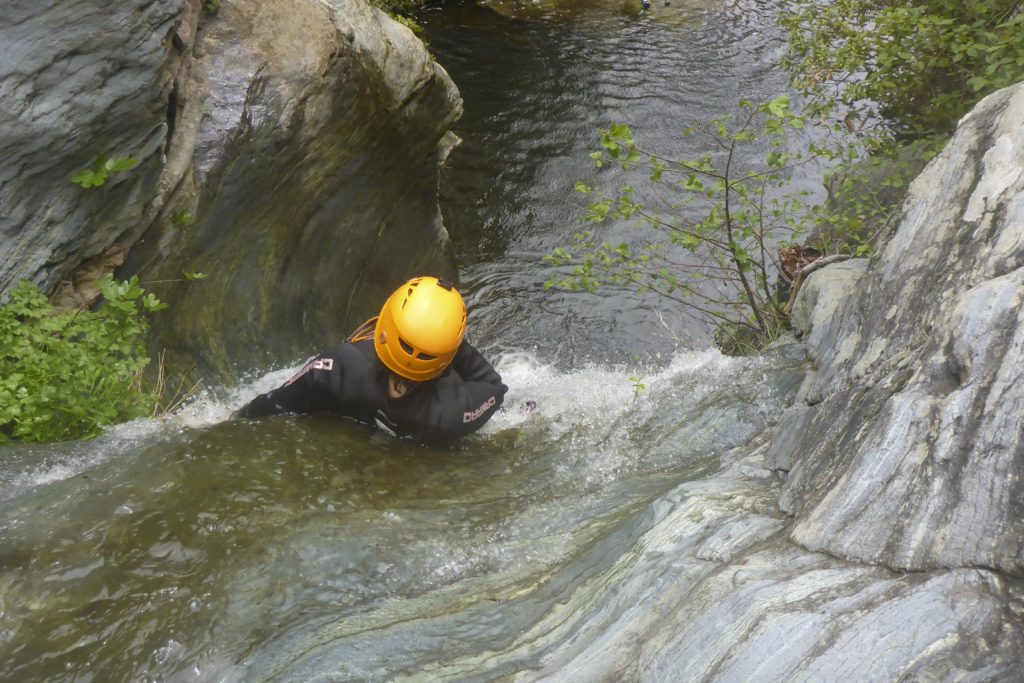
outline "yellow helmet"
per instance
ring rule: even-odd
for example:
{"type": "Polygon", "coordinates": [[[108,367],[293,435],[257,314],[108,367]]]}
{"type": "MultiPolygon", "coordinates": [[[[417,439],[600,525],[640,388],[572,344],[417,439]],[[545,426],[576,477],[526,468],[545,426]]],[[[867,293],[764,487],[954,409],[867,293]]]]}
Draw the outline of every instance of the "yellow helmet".
{"type": "Polygon", "coordinates": [[[466,309],[462,297],[451,284],[433,277],[419,277],[408,281],[396,290],[385,303],[377,319],[374,330],[374,346],[379,359],[395,374],[413,381],[425,381],[438,376],[447,368],[462,342],[465,333],[466,309]]]}

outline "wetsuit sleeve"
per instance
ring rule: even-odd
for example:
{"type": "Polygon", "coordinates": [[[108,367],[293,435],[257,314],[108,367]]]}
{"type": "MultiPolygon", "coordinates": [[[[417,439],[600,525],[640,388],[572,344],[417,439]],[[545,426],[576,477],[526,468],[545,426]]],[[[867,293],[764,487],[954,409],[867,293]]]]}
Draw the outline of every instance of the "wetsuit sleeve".
{"type": "Polygon", "coordinates": [[[281,386],[269,392],[259,395],[244,407],[235,413],[234,417],[254,418],[283,413],[311,413],[329,409],[334,401],[332,386],[339,385],[342,381],[340,364],[329,354],[322,354],[309,361],[298,373],[281,386]]]}
{"type": "Polygon", "coordinates": [[[451,371],[438,382],[437,398],[439,406],[436,431],[427,439],[435,444],[442,445],[450,443],[459,437],[472,433],[481,427],[501,407],[507,388],[500,376],[483,356],[467,342],[463,342],[451,365],[451,371]]]}

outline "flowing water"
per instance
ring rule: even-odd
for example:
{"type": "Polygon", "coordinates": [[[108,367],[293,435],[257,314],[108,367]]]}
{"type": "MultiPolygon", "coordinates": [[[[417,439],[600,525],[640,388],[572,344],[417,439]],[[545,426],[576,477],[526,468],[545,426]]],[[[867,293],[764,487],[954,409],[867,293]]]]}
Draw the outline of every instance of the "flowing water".
{"type": "Polygon", "coordinates": [[[665,493],[759,444],[802,378],[800,355],[782,350],[762,359],[730,360],[702,347],[708,331],[656,303],[612,290],[597,296],[543,292],[542,254],[567,240],[580,224],[572,183],[593,178],[594,129],[611,121],[629,120],[643,138],[677,150],[682,122],[716,115],[742,97],[771,96],[786,89],[776,65],[783,45],[770,2],[676,1],[643,14],[632,2],[476,5],[451,3],[422,17],[431,48],[464,93],[466,113],[456,130],[465,143],[452,154],[443,184],[443,211],[460,254],[474,340],[491,354],[509,387],[508,408],[451,452],[416,447],[335,419],[282,417],[253,422],[228,421],[231,410],[287,377],[287,369],[256,379],[227,397],[205,397],[175,416],[118,426],[94,441],[53,446],[4,446],[0,458],[0,680],[354,680],[494,677],[532,669],[543,653],[534,642],[584,635],[602,587],[592,588],[650,526],[665,493]],[[568,602],[580,605],[571,618],[558,616],[568,602]],[[525,399],[538,402],[532,414],[518,409],[525,399]]]}

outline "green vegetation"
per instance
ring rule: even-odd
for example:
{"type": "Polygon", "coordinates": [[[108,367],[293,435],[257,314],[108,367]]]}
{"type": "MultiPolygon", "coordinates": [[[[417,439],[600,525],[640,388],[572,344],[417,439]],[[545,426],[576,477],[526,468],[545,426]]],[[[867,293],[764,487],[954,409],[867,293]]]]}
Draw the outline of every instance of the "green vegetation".
{"type": "Polygon", "coordinates": [[[402,15],[407,16],[421,9],[427,4],[427,0],[371,0],[371,4],[392,15],[402,15]]]}
{"type": "Polygon", "coordinates": [[[634,391],[632,404],[635,404],[641,393],[646,388],[641,377],[633,375],[628,378],[628,379],[632,386],[634,391]]]}
{"type": "Polygon", "coordinates": [[[110,158],[100,154],[94,161],[91,167],[80,171],[72,176],[71,182],[85,189],[102,186],[110,176],[130,170],[137,165],[137,158],[126,156],[110,158]]]}
{"type": "Polygon", "coordinates": [[[984,95],[1024,79],[1024,3],[1007,0],[964,2],[960,0],[924,0],[912,3],[893,0],[795,0],[795,10],[782,21],[789,30],[789,65],[797,84],[813,97],[816,110],[830,112],[839,108],[845,121],[853,129],[885,123],[899,136],[916,138],[950,134],[958,120],[984,95]]]}
{"type": "Polygon", "coordinates": [[[102,427],[153,413],[158,403],[159,389],[147,390],[142,386],[142,372],[149,361],[144,344],[148,315],[165,307],[152,293],[146,293],[135,278],[118,283],[109,275],[98,284],[106,303],[96,311],[57,311],[31,282],[23,281],[15,289],[8,303],[0,307],[0,440],[13,439],[24,441],[53,441],[92,437],[99,433],[102,427]]]}
{"type": "Polygon", "coordinates": [[[806,239],[807,244],[826,254],[842,253],[862,257],[871,256],[878,237],[891,223],[910,183],[937,150],[934,141],[921,141],[903,145],[895,144],[875,145],[871,154],[866,153],[862,142],[856,141],[837,151],[836,146],[826,152],[827,156],[840,161],[838,167],[827,173],[825,179],[830,198],[824,204],[812,207],[811,228],[806,239]]]}
{"type": "MultiPolygon", "coordinates": [[[[137,275],[120,283],[107,274],[97,285],[104,303],[94,311],[56,309],[32,283],[23,280],[11,293],[9,302],[0,307],[0,442],[8,440],[49,442],[96,436],[104,426],[157,413],[164,390],[163,362],[159,362],[153,381],[144,385],[143,372],[150,362],[144,341],[149,328],[148,316],[167,306],[140,286],[137,275]]],[[[90,167],[75,174],[70,181],[84,189],[102,186],[110,176],[133,169],[138,161],[132,157],[108,157],[101,154],[90,167]]],[[[186,210],[174,214],[171,222],[180,227],[190,225],[196,219],[186,210]]],[[[183,393],[182,385],[164,408],[171,409],[187,398],[196,387],[183,393]]],[[[208,277],[202,272],[182,271],[183,281],[198,281],[208,277]]]]}
{"type": "Polygon", "coordinates": [[[574,246],[558,248],[545,259],[563,271],[546,284],[591,292],[607,282],[659,294],[716,325],[716,342],[730,352],[752,352],[774,337],[787,321],[786,288],[799,285],[800,276],[781,269],[773,250],[806,233],[810,249],[788,250],[803,255],[843,254],[869,256],[923,164],[940,150],[959,119],[987,93],[1024,79],[1024,3],[1005,0],[983,3],[933,0],[911,3],[888,0],[794,0],[793,10],[781,20],[789,31],[788,69],[810,104],[799,116],[791,112],[784,96],[758,106],[742,103],[743,115],[730,121],[722,118],[684,132],[701,136],[709,153],[677,162],[637,146],[627,125],[618,124],[600,133],[603,150],[592,155],[600,168],[609,157],[626,168],[643,163],[649,170],[650,184],[641,194],[624,185],[613,197],[579,182],[576,189],[592,198],[585,218],[596,223],[613,218],[654,233],[643,246],[597,240],[591,230],[576,234],[574,246]],[[830,199],[821,206],[807,206],[799,195],[785,193],[788,169],[813,157],[831,160],[835,168],[826,178],[830,199]],[[785,130],[803,126],[806,120],[831,131],[828,140],[801,153],[786,152],[785,130]],[[742,148],[767,151],[758,165],[739,168],[742,148]],[[636,196],[659,196],[658,206],[645,206],[636,196]],[[768,280],[779,277],[779,296],[768,280]]]}
{"type": "Polygon", "coordinates": [[[174,213],[171,217],[171,224],[176,227],[184,228],[195,224],[196,219],[190,211],[186,210],[181,210],[174,213]]]}
{"type": "MultiPolygon", "coordinates": [[[[636,230],[648,232],[648,241],[640,246],[596,240],[592,231],[577,233],[572,249],[559,248],[545,258],[552,265],[563,268],[563,274],[551,279],[546,285],[593,292],[605,282],[653,292],[687,308],[694,316],[716,323],[721,335],[758,346],[776,337],[785,321],[784,304],[776,298],[771,280],[778,268],[773,245],[803,231],[809,211],[801,194],[783,193],[790,169],[817,157],[820,152],[792,153],[786,149],[786,131],[804,126],[804,119],[791,111],[789,97],[781,96],[761,105],[742,101],[737,117],[722,117],[683,131],[687,137],[697,137],[708,152],[696,158],[673,160],[639,147],[627,125],[619,124],[601,132],[602,150],[591,154],[600,169],[610,158],[624,169],[643,167],[650,183],[643,195],[659,197],[655,205],[643,204],[632,186],[621,186],[613,196],[579,182],[576,189],[591,199],[586,218],[595,224],[610,219],[631,221],[636,230]]],[[[721,338],[723,346],[736,346],[721,338]]]]}
{"type": "Polygon", "coordinates": [[[789,31],[789,51],[786,62],[795,84],[809,99],[808,113],[820,119],[841,122],[839,128],[850,134],[840,167],[829,180],[832,199],[818,219],[817,245],[824,250],[870,252],[871,237],[884,228],[922,165],[942,148],[958,121],[986,94],[1024,79],[1024,3],[1002,0],[982,3],[951,0],[928,0],[912,3],[889,0],[796,0],[794,10],[782,20],[789,31]]]}
{"type": "MultiPolygon", "coordinates": [[[[405,26],[418,35],[423,33],[424,28],[412,18],[412,14],[421,9],[427,4],[427,0],[371,0],[371,4],[387,13],[391,18],[405,26]]],[[[420,36],[421,41],[425,39],[420,36]]]]}

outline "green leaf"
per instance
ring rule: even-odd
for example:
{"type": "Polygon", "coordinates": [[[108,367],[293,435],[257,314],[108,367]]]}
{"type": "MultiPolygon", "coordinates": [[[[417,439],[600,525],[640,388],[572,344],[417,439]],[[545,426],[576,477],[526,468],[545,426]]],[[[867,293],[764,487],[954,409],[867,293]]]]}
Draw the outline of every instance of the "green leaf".
{"type": "Polygon", "coordinates": [[[123,172],[134,168],[138,162],[134,157],[127,156],[123,156],[106,160],[105,166],[108,171],[115,172],[123,172]]]}
{"type": "Polygon", "coordinates": [[[95,436],[103,426],[150,413],[157,398],[139,387],[137,379],[142,368],[148,363],[143,342],[147,324],[142,311],[147,308],[156,310],[165,306],[151,294],[142,297],[137,278],[118,284],[108,277],[98,284],[112,298],[96,312],[57,311],[31,283],[21,282],[12,291],[10,300],[0,310],[0,440],[48,441],[95,436]]]}
{"type": "Polygon", "coordinates": [[[702,191],[706,188],[699,178],[694,174],[692,173],[687,176],[683,186],[686,190],[695,191],[702,191]]]}
{"type": "Polygon", "coordinates": [[[780,95],[766,103],[766,107],[771,114],[777,117],[783,117],[786,113],[790,105],[790,97],[787,95],[780,95]]]}
{"type": "Polygon", "coordinates": [[[85,189],[104,185],[107,175],[106,170],[102,169],[100,171],[84,170],[80,171],[72,176],[71,182],[79,185],[85,189]]]}

